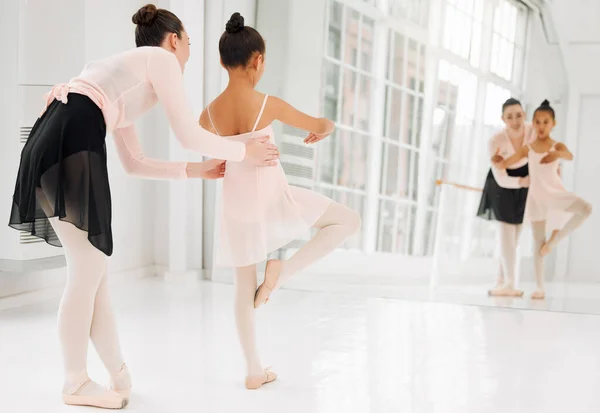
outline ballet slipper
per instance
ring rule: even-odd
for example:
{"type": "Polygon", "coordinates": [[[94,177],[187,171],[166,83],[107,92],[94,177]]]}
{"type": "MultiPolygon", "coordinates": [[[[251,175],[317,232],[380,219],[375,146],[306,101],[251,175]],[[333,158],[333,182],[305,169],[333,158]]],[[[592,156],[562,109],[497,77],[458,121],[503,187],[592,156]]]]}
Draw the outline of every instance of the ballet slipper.
{"type": "Polygon", "coordinates": [[[254,303],[254,307],[258,308],[269,301],[270,296],[274,289],[277,283],[281,270],[281,260],[269,260],[266,266],[264,282],[259,286],[255,294],[254,303]]]}
{"type": "Polygon", "coordinates": [[[499,287],[501,288],[496,288],[488,291],[488,295],[494,297],[519,297],[523,296],[524,292],[520,290],[515,289],[511,287],[499,287]]]}
{"type": "Polygon", "coordinates": [[[264,371],[264,374],[254,376],[250,376],[246,377],[245,381],[245,385],[246,389],[250,390],[254,390],[260,388],[265,384],[270,383],[276,380],[278,376],[275,372],[270,371],[271,367],[267,367],[264,371]]]}
{"type": "Polygon", "coordinates": [[[531,298],[532,299],[545,299],[545,292],[543,291],[539,291],[539,290],[532,293],[531,298]]]}
{"type": "Polygon", "coordinates": [[[63,391],[63,402],[68,405],[87,406],[109,409],[122,409],[129,403],[117,392],[104,388],[98,384],[88,379],[79,385],[76,390],[71,392],[67,391],[63,391]]]}
{"type": "Polygon", "coordinates": [[[131,377],[127,365],[124,363],[120,370],[112,377],[109,388],[114,391],[118,393],[125,399],[129,401],[132,386],[131,377]]]}
{"type": "Polygon", "coordinates": [[[502,288],[505,284],[505,281],[503,276],[498,276],[498,278],[495,286],[494,289],[498,289],[502,288]]]}

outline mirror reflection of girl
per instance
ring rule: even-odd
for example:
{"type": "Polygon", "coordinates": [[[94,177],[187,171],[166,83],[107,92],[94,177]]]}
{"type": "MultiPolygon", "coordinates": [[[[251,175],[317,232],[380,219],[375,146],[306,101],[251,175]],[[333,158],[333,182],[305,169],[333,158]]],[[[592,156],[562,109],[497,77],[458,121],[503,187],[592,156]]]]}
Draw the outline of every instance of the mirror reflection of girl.
{"type": "Polygon", "coordinates": [[[590,204],[573,193],[569,192],[564,188],[559,173],[559,159],[572,160],[573,156],[564,144],[553,140],[549,135],[556,124],[554,111],[546,99],[534,113],[533,124],[538,138],[532,143],[520,149],[512,156],[504,160],[499,160],[495,165],[499,168],[507,168],[526,158],[529,160],[530,176],[530,187],[526,205],[525,218],[532,223],[534,242],[534,261],[537,289],[531,296],[535,299],[545,299],[543,257],[550,253],[557,243],[577,228],[590,216],[592,209],[590,204]],[[546,241],[546,223],[548,219],[556,220],[557,215],[569,213],[570,217],[563,227],[546,241]]]}
{"type": "MultiPolygon", "coordinates": [[[[277,289],[293,275],[331,252],[360,229],[361,221],[357,213],[317,193],[301,188],[288,185],[283,168],[279,165],[273,168],[258,167],[248,162],[228,162],[223,184],[220,239],[217,251],[217,265],[236,268],[234,283],[235,288],[234,311],[239,339],[247,364],[246,389],[256,389],[276,379],[276,374],[262,365],[257,350],[255,335],[255,309],[266,303],[273,291],[277,289]],[[309,231],[311,227],[319,230],[314,237],[287,260],[269,260],[266,267],[265,280],[257,289],[256,264],[266,260],[268,254],[280,248],[309,231]]],[[[221,63],[228,73],[229,82],[225,90],[205,109],[200,118],[201,126],[232,141],[245,142],[256,136],[268,135],[273,143],[274,136],[271,124],[277,120],[290,126],[309,131],[304,143],[313,144],[325,138],[334,131],[334,123],[324,118],[315,118],[299,111],[280,99],[262,94],[255,89],[265,70],[265,41],[255,29],[245,26],[243,17],[235,12],[227,24],[219,43],[221,63]]]]}
{"type": "MultiPolygon", "coordinates": [[[[515,278],[517,267],[517,249],[524,216],[529,183],[529,172],[526,158],[506,169],[498,169],[493,163],[487,176],[478,212],[478,216],[485,219],[499,221],[500,227],[501,260],[500,273],[496,287],[488,292],[493,296],[521,296],[523,292],[515,288],[515,278]]],[[[502,119],[506,126],[503,130],[492,137],[488,146],[492,161],[510,156],[529,143],[534,137],[532,125],[525,123],[525,115],[521,104],[518,100],[511,98],[502,105],[502,119]]]]}

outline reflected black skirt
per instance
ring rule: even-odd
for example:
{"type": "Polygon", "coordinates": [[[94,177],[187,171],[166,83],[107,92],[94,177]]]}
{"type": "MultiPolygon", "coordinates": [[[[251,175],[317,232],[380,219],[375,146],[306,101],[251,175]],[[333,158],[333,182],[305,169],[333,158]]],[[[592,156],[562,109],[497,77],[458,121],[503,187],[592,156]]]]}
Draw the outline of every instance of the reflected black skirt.
{"type": "MultiPolygon", "coordinates": [[[[483,219],[500,221],[510,224],[522,224],[523,221],[528,190],[527,188],[509,189],[500,187],[497,183],[490,168],[490,170],[487,175],[477,215],[483,219]]],[[[507,169],[508,175],[514,177],[524,177],[528,176],[528,164],[516,169],[507,169]]]]}
{"type": "Polygon", "coordinates": [[[111,227],[111,199],[107,168],[106,139],[106,126],[102,112],[88,97],[70,92],[67,105],[55,99],[36,122],[22,151],[9,223],[10,227],[44,239],[49,245],[62,246],[48,219],[52,217],[71,223],[80,229],[88,232],[88,241],[109,257],[113,251],[113,243],[111,227]]]}

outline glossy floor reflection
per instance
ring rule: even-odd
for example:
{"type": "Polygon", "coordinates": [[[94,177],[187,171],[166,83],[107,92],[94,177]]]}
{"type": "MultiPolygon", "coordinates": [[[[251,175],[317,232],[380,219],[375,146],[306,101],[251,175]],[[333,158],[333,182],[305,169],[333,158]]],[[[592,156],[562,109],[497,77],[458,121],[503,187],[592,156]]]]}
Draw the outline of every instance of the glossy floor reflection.
{"type": "MultiPolygon", "coordinates": [[[[123,346],[135,380],[134,396],[126,411],[149,413],[227,412],[294,413],[396,413],[517,413],[600,412],[600,316],[385,299],[319,292],[282,291],[260,312],[260,337],[263,361],[279,373],[281,380],[255,392],[243,389],[243,366],[232,319],[232,286],[195,282],[167,283],[155,277],[131,282],[113,290],[123,346]]],[[[3,412],[80,412],[96,410],[63,406],[60,401],[61,374],[55,330],[56,299],[43,304],[0,311],[0,387],[3,412]]],[[[91,375],[99,381],[105,378],[96,356],[91,358],[91,375]]]]}

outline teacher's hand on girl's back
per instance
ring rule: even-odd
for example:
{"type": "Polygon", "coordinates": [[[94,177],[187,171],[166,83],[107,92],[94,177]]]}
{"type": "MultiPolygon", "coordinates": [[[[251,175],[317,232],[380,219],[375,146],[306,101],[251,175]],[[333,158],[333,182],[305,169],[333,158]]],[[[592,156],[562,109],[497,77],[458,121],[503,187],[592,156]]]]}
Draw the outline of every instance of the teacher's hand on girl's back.
{"type": "Polygon", "coordinates": [[[270,138],[269,136],[263,136],[265,137],[256,138],[249,141],[246,145],[246,159],[255,164],[261,166],[276,166],[279,158],[279,152],[277,146],[268,142],[270,138]]]}

